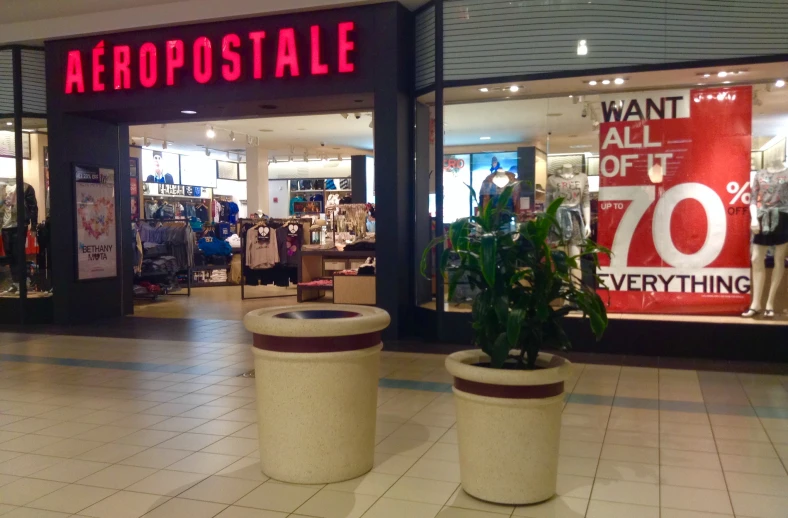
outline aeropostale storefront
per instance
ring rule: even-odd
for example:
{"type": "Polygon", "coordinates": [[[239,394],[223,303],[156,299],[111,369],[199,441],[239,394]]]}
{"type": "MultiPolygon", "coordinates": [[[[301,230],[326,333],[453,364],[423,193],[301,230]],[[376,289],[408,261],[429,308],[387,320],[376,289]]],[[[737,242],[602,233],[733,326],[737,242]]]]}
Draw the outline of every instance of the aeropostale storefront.
{"type": "Polygon", "coordinates": [[[377,222],[377,303],[392,315],[391,337],[402,332],[411,309],[413,268],[410,260],[413,102],[413,15],[395,2],[375,5],[91,36],[46,42],[50,184],[52,217],[53,321],[61,324],[93,321],[132,313],[133,246],[129,154],[129,124],[155,124],[339,112],[374,111],[375,182],[377,222]],[[99,248],[78,238],[84,222],[79,207],[85,196],[105,207],[88,233],[104,233],[107,241],[99,248]],[[110,264],[105,275],[87,279],[79,265],[83,255],[99,258],[110,264]]]}

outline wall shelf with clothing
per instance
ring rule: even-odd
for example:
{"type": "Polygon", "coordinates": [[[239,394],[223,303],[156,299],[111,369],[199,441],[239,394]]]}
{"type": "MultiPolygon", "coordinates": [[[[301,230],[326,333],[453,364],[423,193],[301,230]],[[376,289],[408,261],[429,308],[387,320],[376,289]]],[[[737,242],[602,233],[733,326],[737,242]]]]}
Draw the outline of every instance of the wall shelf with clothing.
{"type": "Polygon", "coordinates": [[[341,202],[346,203],[351,203],[351,178],[306,178],[289,180],[289,194],[290,198],[289,215],[297,215],[301,213],[318,213],[325,212],[326,206],[337,205],[341,202]],[[307,202],[314,202],[320,204],[310,206],[307,202]],[[296,206],[300,202],[305,203],[305,205],[296,206]],[[308,210],[299,210],[299,208],[306,209],[308,210]],[[320,210],[311,210],[313,208],[320,210]]]}

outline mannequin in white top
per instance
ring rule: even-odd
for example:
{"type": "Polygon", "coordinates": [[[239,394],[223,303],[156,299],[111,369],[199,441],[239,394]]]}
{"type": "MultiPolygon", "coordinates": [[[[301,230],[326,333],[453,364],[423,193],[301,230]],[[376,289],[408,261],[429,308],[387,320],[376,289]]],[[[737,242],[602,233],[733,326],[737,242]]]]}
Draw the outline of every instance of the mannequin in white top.
{"type": "MultiPolygon", "coordinates": [[[[576,173],[573,164],[565,164],[556,173],[548,178],[546,190],[546,201],[548,205],[558,198],[563,198],[561,209],[570,210],[571,217],[570,222],[572,227],[571,238],[563,240],[565,245],[564,251],[570,256],[578,256],[581,252],[581,244],[585,238],[589,237],[591,233],[590,224],[591,219],[590,198],[587,175],[583,173],[576,173]],[[579,216],[581,209],[583,222],[579,221],[579,216]]],[[[573,269],[572,274],[576,284],[580,283],[582,276],[580,269],[573,269]]],[[[565,230],[562,226],[561,233],[565,230]]]]}
{"type": "Polygon", "coordinates": [[[751,181],[752,196],[750,205],[751,229],[754,235],[751,260],[752,266],[752,300],[749,308],[741,317],[750,318],[761,313],[766,274],[765,260],[769,246],[774,246],[774,266],[771,277],[771,284],[762,315],[767,318],[774,318],[774,304],[785,270],[785,260],[788,253],[788,230],[784,227],[788,218],[788,171],[785,164],[778,160],[770,164],[766,169],[756,172],[751,181]],[[762,226],[764,216],[778,219],[775,223],[772,219],[770,232],[764,232],[762,226]],[[771,211],[771,215],[766,214],[771,211]]]}

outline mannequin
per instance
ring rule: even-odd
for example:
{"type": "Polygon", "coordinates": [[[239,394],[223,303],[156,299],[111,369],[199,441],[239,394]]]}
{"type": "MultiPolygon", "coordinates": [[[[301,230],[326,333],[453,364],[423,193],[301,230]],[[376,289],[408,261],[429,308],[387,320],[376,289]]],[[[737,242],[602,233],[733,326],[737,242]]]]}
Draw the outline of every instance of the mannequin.
{"type": "MultiPolygon", "coordinates": [[[[558,226],[552,233],[553,241],[564,243],[567,256],[578,256],[581,252],[581,247],[591,233],[590,226],[591,217],[590,210],[590,198],[588,182],[588,176],[584,173],[577,173],[571,164],[564,164],[560,170],[548,178],[545,196],[545,202],[548,206],[556,199],[563,197],[563,201],[556,215],[558,226]]],[[[572,274],[576,283],[580,283],[582,276],[579,269],[575,269],[572,274]]]]}
{"type": "MultiPolygon", "coordinates": [[[[496,200],[503,192],[507,186],[516,182],[517,178],[515,174],[504,170],[498,162],[497,157],[493,157],[490,170],[491,174],[486,177],[483,182],[481,187],[479,200],[481,209],[484,210],[488,202],[496,200]]],[[[514,212],[515,203],[519,198],[519,189],[515,188],[515,192],[513,192],[509,206],[511,211],[514,212]]]]}
{"type": "MultiPolygon", "coordinates": [[[[18,240],[17,207],[17,184],[0,183],[0,223],[2,227],[2,235],[3,245],[10,269],[13,284],[6,293],[18,293],[20,278],[18,266],[18,240]]],[[[24,194],[24,232],[26,233],[30,224],[34,233],[38,219],[38,208],[34,188],[25,182],[23,186],[24,194]]]]}
{"type": "Polygon", "coordinates": [[[771,283],[763,314],[765,318],[774,318],[774,304],[781,281],[785,271],[785,259],[788,252],[788,169],[785,164],[778,160],[771,163],[767,168],[757,172],[752,179],[751,186],[752,193],[750,206],[751,222],[751,229],[754,235],[752,249],[752,300],[749,309],[741,315],[746,318],[751,318],[761,313],[763,294],[766,276],[765,259],[768,248],[774,245],[774,266],[771,278],[771,283]]]}

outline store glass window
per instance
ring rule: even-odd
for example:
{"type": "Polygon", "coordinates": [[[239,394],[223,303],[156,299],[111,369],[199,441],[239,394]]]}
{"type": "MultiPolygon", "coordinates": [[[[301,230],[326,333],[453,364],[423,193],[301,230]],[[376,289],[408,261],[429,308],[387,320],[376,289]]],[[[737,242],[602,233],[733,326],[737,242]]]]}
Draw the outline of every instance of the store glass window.
{"type": "MultiPolygon", "coordinates": [[[[722,68],[703,68],[623,75],[602,75],[511,84],[484,84],[445,90],[443,172],[434,176],[443,186],[443,214],[432,214],[432,225],[445,225],[476,213],[487,196],[514,180],[522,183],[515,206],[520,222],[544,210],[554,199],[563,199],[557,230],[574,253],[581,253],[585,235],[613,251],[603,258],[598,273],[606,286],[597,286],[611,313],[679,315],[788,320],[788,281],[783,274],[788,246],[788,177],[786,147],[788,132],[788,88],[781,79],[786,63],[722,68]],[[478,200],[469,199],[470,185],[478,200]]],[[[454,300],[444,300],[446,311],[469,311],[473,293],[460,288],[454,300]]],[[[585,283],[594,283],[593,264],[584,260],[581,275],[585,283]]],[[[434,274],[432,300],[419,305],[436,309],[434,274]]],[[[429,106],[432,93],[418,100],[429,106]]]]}

